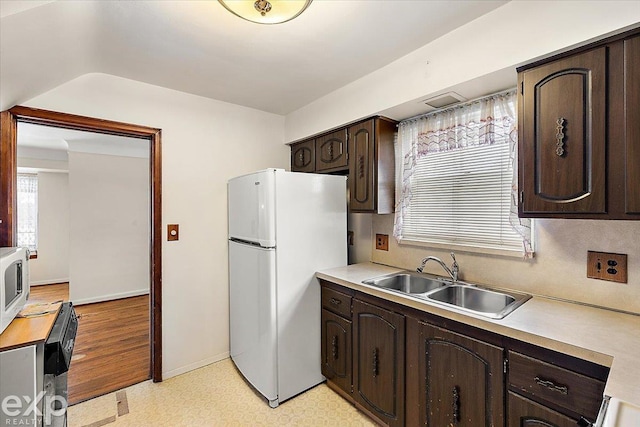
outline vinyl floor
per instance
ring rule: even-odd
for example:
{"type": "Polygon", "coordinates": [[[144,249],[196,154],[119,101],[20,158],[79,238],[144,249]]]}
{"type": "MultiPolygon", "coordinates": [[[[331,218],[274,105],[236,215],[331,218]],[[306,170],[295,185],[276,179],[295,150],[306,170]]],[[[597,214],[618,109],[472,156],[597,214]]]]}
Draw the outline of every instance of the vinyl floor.
{"type": "Polygon", "coordinates": [[[254,426],[325,426],[329,427],[370,426],[376,425],[323,383],[285,402],[273,410],[245,381],[229,358],[221,361],[159,383],[147,381],[107,395],[70,407],[68,413],[69,427],[130,426],[140,427],[153,426],[227,426],[231,427],[254,426]]]}

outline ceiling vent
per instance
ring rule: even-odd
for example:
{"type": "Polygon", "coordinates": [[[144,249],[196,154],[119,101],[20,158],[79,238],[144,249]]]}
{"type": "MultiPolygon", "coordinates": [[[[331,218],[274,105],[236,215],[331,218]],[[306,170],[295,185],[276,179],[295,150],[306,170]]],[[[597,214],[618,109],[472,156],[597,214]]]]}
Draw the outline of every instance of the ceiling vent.
{"type": "Polygon", "coordinates": [[[467,101],[467,98],[464,97],[455,92],[446,92],[448,93],[441,94],[434,97],[423,100],[420,102],[437,109],[443,108],[448,106],[462,102],[467,101]]]}

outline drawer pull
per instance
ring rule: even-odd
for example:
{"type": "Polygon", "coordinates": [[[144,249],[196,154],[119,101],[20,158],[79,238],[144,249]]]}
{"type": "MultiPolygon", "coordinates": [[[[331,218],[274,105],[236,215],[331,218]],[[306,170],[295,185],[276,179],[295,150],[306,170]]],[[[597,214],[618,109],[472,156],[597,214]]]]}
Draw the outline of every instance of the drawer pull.
{"type": "Polygon", "coordinates": [[[336,305],[336,306],[340,305],[342,301],[338,299],[334,298],[331,298],[330,300],[331,304],[336,305]]]}
{"type": "Polygon", "coordinates": [[[537,384],[548,389],[552,391],[558,392],[564,395],[568,395],[568,387],[554,384],[553,382],[548,380],[544,380],[537,376],[533,379],[537,384]]]}

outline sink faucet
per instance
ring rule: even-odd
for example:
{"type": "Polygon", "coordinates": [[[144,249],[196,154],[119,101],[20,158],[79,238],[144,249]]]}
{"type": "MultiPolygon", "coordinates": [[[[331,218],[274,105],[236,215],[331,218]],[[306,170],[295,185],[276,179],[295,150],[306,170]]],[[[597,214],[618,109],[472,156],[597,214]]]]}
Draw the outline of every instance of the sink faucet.
{"type": "Polygon", "coordinates": [[[428,261],[432,260],[436,262],[447,272],[454,282],[458,280],[459,266],[456,260],[454,252],[450,252],[451,256],[453,260],[453,263],[450,269],[441,259],[434,256],[429,256],[425,258],[421,261],[421,265],[416,269],[417,272],[422,273],[425,266],[428,261]]]}

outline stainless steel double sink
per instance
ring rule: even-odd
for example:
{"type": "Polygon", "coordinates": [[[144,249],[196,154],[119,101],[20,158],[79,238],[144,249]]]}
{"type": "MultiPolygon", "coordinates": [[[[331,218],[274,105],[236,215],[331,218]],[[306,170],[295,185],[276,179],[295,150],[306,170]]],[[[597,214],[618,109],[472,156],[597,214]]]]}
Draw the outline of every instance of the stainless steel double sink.
{"type": "Polygon", "coordinates": [[[514,292],[499,292],[480,287],[476,285],[458,281],[454,282],[450,279],[429,276],[424,274],[408,271],[396,273],[365,280],[362,283],[429,301],[444,306],[480,315],[494,319],[502,319],[529,299],[530,295],[514,292]]]}

